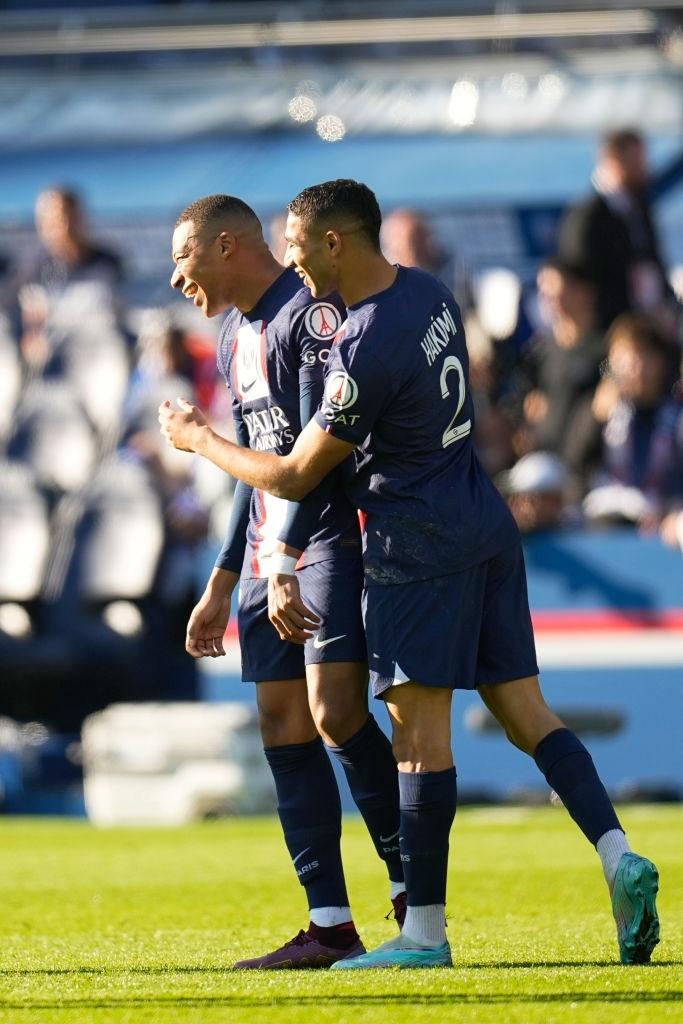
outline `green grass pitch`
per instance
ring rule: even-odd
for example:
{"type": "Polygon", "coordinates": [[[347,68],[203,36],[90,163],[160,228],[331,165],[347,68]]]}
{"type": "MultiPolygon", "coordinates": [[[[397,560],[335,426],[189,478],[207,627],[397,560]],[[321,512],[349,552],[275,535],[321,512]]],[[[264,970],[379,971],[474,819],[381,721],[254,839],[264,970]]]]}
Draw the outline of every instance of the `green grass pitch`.
{"type": "MultiPolygon", "coordinates": [[[[598,858],[561,810],[459,810],[452,836],[449,900],[449,931],[455,965],[454,970],[366,972],[231,972],[230,963],[290,937],[306,920],[303,892],[293,876],[275,819],[217,822],[180,829],[95,830],[81,822],[5,821],[0,825],[1,944],[0,1021],[15,1024],[178,1024],[217,1024],[225,1021],[252,1024],[381,1024],[455,1022],[578,1024],[683,1021],[683,811],[678,808],[631,807],[621,814],[633,847],[651,856],[660,867],[662,938],[650,967],[626,968],[618,965],[612,920],[598,858]]],[[[366,944],[373,945],[394,934],[394,923],[382,919],[389,906],[385,876],[359,820],[345,822],[344,851],[355,918],[366,944]]]]}

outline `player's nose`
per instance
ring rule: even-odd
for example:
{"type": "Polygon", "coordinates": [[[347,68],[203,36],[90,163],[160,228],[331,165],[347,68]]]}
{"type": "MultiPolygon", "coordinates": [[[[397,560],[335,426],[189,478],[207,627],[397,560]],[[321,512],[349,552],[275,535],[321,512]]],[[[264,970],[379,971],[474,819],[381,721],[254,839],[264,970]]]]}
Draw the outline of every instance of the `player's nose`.
{"type": "Polygon", "coordinates": [[[170,280],[170,286],[175,289],[182,289],[184,282],[184,278],[177,266],[174,270],[170,280]]]}

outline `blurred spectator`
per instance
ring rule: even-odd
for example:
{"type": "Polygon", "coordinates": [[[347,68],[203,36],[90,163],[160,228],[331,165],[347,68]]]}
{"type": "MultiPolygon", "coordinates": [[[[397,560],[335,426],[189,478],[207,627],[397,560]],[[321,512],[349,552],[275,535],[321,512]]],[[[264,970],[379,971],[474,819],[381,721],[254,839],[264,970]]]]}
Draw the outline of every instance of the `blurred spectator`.
{"type": "Polygon", "coordinates": [[[187,331],[177,323],[168,311],[161,309],[149,309],[141,318],[137,348],[137,361],[130,378],[125,415],[134,417],[141,406],[153,406],[160,391],[160,384],[164,384],[170,378],[183,378],[191,383],[197,402],[203,410],[210,411],[213,406],[218,378],[216,367],[216,353],[214,340],[208,335],[187,331]]]}
{"type": "Polygon", "coordinates": [[[669,546],[679,549],[683,552],[683,508],[682,510],[670,513],[664,517],[660,526],[660,535],[663,541],[669,546]]]}
{"type": "Polygon", "coordinates": [[[523,310],[524,287],[519,277],[509,269],[498,267],[488,269],[478,277],[475,288],[476,306],[464,317],[470,363],[470,383],[475,410],[474,442],[480,457],[489,473],[494,476],[511,465],[517,457],[530,447],[527,443],[520,452],[516,449],[519,415],[519,402],[515,400],[514,387],[515,383],[514,372],[528,338],[527,321],[523,310]]]}
{"type": "Polygon", "coordinates": [[[606,330],[616,317],[625,312],[641,312],[656,315],[668,331],[673,331],[675,316],[675,300],[668,282],[648,197],[649,176],[645,143],[638,131],[622,130],[607,135],[600,146],[594,175],[592,194],[569,210],[560,226],[558,252],[563,260],[584,270],[597,288],[598,325],[606,330]]]}
{"type": "Polygon", "coordinates": [[[402,208],[395,210],[384,219],[382,227],[382,248],[389,261],[411,267],[418,267],[438,276],[446,263],[447,257],[438,244],[425,217],[416,210],[402,208]]]}
{"type": "Polygon", "coordinates": [[[672,385],[673,373],[672,347],[661,335],[652,321],[642,317],[624,316],[616,321],[609,335],[608,376],[597,388],[592,406],[592,423],[589,429],[598,434],[601,447],[601,468],[596,487],[587,495],[584,504],[585,515],[594,522],[631,522],[646,530],[655,529],[668,512],[679,509],[683,503],[683,408],[672,385]]]}
{"type": "Polygon", "coordinates": [[[269,247],[275,259],[280,263],[284,265],[287,244],[285,240],[285,232],[287,217],[287,213],[280,213],[272,217],[269,224],[269,247]]]}
{"type": "Polygon", "coordinates": [[[595,288],[583,270],[557,260],[546,263],[538,273],[539,301],[547,326],[533,336],[515,376],[515,382],[523,401],[523,430],[528,435],[521,447],[552,451],[573,463],[574,421],[582,416],[600,379],[600,369],[606,353],[605,338],[596,326],[595,288]]]}
{"type": "Polygon", "coordinates": [[[138,362],[131,376],[129,392],[124,405],[124,426],[122,452],[125,457],[145,468],[162,500],[166,530],[166,543],[156,590],[164,605],[181,609],[177,616],[178,624],[194,600],[194,560],[197,544],[207,538],[209,510],[197,492],[195,477],[197,461],[168,447],[159,434],[157,417],[159,405],[169,394],[186,397],[209,409],[212,401],[216,382],[215,352],[210,345],[202,347],[162,310],[150,310],[141,323],[138,362]]]}
{"type": "Polygon", "coordinates": [[[118,256],[93,242],[88,235],[84,210],[77,192],[57,186],[38,195],[35,211],[36,225],[40,246],[19,263],[9,281],[4,302],[14,320],[24,357],[29,364],[42,366],[50,354],[53,338],[80,329],[89,321],[121,326],[123,312],[121,289],[123,277],[122,264],[118,256]]]}
{"type": "Polygon", "coordinates": [[[427,218],[417,210],[406,208],[397,208],[384,218],[381,231],[382,250],[390,262],[425,270],[440,278],[454,293],[463,315],[474,305],[470,275],[464,263],[457,255],[449,255],[440,245],[427,218]]]}
{"type": "MultiPolygon", "coordinates": [[[[173,674],[167,680],[169,692],[178,681],[195,679],[195,665],[189,666],[183,652],[186,623],[195,601],[196,571],[195,563],[199,545],[207,539],[210,511],[199,494],[195,479],[196,459],[181,457],[185,454],[171,449],[160,439],[156,421],[151,419],[128,435],[121,450],[122,457],[145,470],[155,491],[161,499],[165,533],[163,550],[153,589],[154,606],[157,613],[163,612],[165,647],[168,656],[176,658],[173,674]]],[[[182,393],[195,400],[186,381],[182,393]]]]}
{"type": "Polygon", "coordinates": [[[566,524],[567,518],[566,493],[568,474],[563,462],[555,455],[549,452],[537,451],[523,456],[502,479],[500,486],[507,499],[511,511],[521,532],[527,534],[560,528],[566,524]]]}
{"type": "Polygon", "coordinates": [[[473,313],[468,319],[466,329],[469,364],[469,380],[475,412],[473,438],[477,453],[488,473],[493,476],[508,468],[514,460],[514,450],[513,445],[514,425],[500,401],[500,364],[498,358],[500,347],[484,329],[477,314],[473,313]]]}

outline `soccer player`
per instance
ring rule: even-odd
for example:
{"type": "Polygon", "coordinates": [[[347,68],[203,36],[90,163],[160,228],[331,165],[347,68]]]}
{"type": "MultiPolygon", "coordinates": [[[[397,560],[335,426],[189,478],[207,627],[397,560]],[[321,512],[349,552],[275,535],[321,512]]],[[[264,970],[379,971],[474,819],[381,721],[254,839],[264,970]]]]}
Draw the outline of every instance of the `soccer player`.
{"type": "MultiPolygon", "coordinates": [[[[361,612],[362,567],[357,513],[343,492],[338,472],[304,502],[294,505],[238,482],[226,540],[204,592],[188,623],[187,649],[195,658],[221,656],[234,588],[241,579],[238,621],[244,680],[256,681],[261,733],[277,790],[279,815],[294,867],[308,897],[310,926],[277,950],[235,965],[242,968],[323,967],[365,951],[352,921],[340,854],[341,810],[336,780],[320,734],[344,768],[352,793],[389,873],[395,914],[400,925],[405,913],[405,888],[398,844],[399,815],[397,771],[390,744],[367,708],[367,659],[361,612]],[[279,584],[286,591],[298,560],[297,578],[311,615],[300,602],[279,637],[268,619],[268,580],[276,607],[279,584]],[[299,544],[301,558],[286,556],[279,534],[293,546],[299,544]]],[[[237,437],[243,446],[282,457],[291,450],[297,435],[315,411],[322,395],[324,362],[341,319],[338,298],[315,301],[295,272],[277,263],[264,242],[261,225],[253,210],[236,197],[214,194],[191,204],[179,217],[173,237],[174,273],[170,282],[210,318],[234,304],[221,329],[217,360],[230,390],[237,437]]]]}
{"type": "Polygon", "coordinates": [[[335,289],[347,305],[347,320],[338,334],[327,364],[324,401],[286,457],[241,450],[213,432],[197,408],[160,406],[161,429],[177,448],[195,450],[238,478],[282,497],[301,499],[353,451],[357,470],[346,486],[364,521],[364,611],[373,693],[385,700],[391,718],[400,789],[400,843],[409,904],[402,933],[374,951],[334,964],[343,968],[438,966],[452,963],[444,928],[449,834],[456,808],[456,779],[450,735],[452,689],[476,689],[514,743],[531,756],[590,842],[596,846],[611,893],[622,962],[647,962],[658,939],[656,867],[632,852],[587,749],[544,703],[539,684],[519,533],[503,501],[479,464],[471,440],[473,408],[468,387],[468,357],[459,311],[450,292],[430,274],[389,264],[379,250],[380,211],[374,193],[356,181],[339,180],[307,188],[289,204],[287,257],[316,297],[335,289]]]}

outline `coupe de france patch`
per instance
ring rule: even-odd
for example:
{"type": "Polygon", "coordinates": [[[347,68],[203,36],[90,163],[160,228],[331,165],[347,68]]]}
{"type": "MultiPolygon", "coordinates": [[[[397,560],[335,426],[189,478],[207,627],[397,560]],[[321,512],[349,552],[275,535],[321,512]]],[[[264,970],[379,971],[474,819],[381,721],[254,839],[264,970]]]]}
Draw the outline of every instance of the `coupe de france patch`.
{"type": "Polygon", "coordinates": [[[341,411],[352,407],[358,398],[358,386],[355,380],[345,371],[338,370],[330,373],[326,379],[325,386],[325,400],[334,410],[341,411]]]}
{"type": "Polygon", "coordinates": [[[335,306],[329,303],[322,302],[311,305],[305,316],[305,326],[308,333],[313,337],[319,340],[327,340],[333,338],[341,327],[342,321],[341,314],[335,306]]]}

